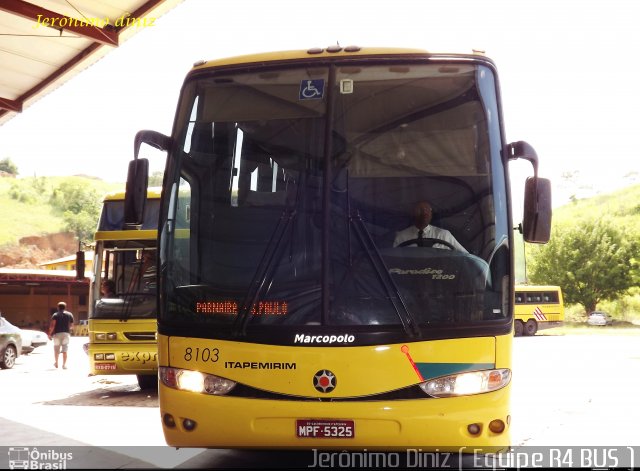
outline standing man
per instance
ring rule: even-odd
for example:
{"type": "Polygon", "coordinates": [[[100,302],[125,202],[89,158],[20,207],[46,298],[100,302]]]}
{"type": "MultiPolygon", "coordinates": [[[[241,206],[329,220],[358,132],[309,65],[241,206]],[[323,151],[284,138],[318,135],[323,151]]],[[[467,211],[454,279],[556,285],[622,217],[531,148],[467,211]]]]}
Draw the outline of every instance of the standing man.
{"type": "Polygon", "coordinates": [[[62,352],[63,363],[61,368],[66,369],[68,347],[70,340],[71,330],[73,326],[74,320],[72,313],[66,311],[66,303],[62,301],[58,303],[58,310],[53,314],[50,322],[48,334],[50,339],[53,339],[54,343],[54,364],[55,368],[58,368],[58,362],[59,354],[62,352]]]}

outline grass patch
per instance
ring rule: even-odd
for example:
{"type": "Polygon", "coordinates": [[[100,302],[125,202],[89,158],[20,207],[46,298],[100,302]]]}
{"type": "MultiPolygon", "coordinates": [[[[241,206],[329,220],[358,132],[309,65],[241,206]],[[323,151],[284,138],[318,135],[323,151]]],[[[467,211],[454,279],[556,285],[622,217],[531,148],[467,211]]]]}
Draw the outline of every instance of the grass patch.
{"type": "Polygon", "coordinates": [[[562,326],[552,328],[539,331],[536,335],[548,336],[569,335],[635,335],[640,336],[640,325],[624,321],[614,321],[614,325],[604,326],[592,326],[585,323],[587,322],[567,322],[562,326]]]}
{"type": "Polygon", "coordinates": [[[38,236],[46,234],[59,232],[64,229],[64,221],[61,214],[50,203],[51,194],[54,188],[68,183],[77,182],[95,190],[99,195],[103,195],[111,191],[124,189],[124,183],[108,183],[98,179],[78,176],[71,176],[67,177],[48,177],[0,178],[0,219],[4,222],[0,230],[0,247],[17,243],[20,238],[27,236],[38,236]]]}

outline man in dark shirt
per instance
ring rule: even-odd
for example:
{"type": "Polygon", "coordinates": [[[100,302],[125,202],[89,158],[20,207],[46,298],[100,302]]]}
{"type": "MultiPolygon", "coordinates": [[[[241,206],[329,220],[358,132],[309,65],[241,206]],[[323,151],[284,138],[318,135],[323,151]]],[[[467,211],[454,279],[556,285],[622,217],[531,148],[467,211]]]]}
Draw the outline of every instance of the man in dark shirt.
{"type": "Polygon", "coordinates": [[[59,354],[62,353],[63,363],[61,368],[66,369],[68,347],[70,340],[70,336],[74,320],[72,313],[66,310],[66,303],[62,301],[58,303],[58,310],[52,316],[49,328],[49,339],[53,339],[54,343],[54,365],[56,369],[58,366],[58,362],[59,354]]]}

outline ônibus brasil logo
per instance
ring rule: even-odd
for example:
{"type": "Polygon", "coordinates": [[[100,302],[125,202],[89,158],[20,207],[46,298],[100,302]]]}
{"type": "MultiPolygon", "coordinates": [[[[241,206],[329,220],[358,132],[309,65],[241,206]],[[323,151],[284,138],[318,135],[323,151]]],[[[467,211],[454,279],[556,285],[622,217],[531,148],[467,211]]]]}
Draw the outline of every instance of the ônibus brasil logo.
{"type": "Polygon", "coordinates": [[[67,469],[67,462],[73,459],[72,452],[63,452],[50,449],[42,450],[43,449],[24,447],[9,447],[8,453],[9,463],[9,469],[67,469]]]}

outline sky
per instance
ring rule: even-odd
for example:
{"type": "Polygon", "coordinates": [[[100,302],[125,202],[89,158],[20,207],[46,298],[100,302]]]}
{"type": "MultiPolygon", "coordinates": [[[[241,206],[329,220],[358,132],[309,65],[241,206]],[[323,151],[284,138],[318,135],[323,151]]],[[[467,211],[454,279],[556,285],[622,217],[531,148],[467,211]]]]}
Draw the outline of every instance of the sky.
{"type": "MultiPolygon", "coordinates": [[[[318,2],[287,0],[187,0],[141,31],[108,55],[0,127],[0,159],[9,158],[17,165],[21,177],[85,174],[120,183],[126,179],[127,162],[132,158],[133,138],[139,129],[153,129],[169,135],[182,81],[194,62],[251,53],[339,45],[379,46],[419,48],[437,52],[467,52],[482,50],[497,63],[507,141],[525,140],[535,147],[540,160],[539,175],[551,179],[554,207],[567,202],[572,193],[580,197],[610,191],[640,182],[639,146],[633,140],[639,130],[640,94],[635,62],[640,46],[640,4],[634,0],[591,1],[557,0],[368,0],[325,0],[318,2]]],[[[522,178],[530,173],[529,163],[513,165],[514,195],[522,178]]],[[[163,170],[165,155],[151,150],[151,171],[163,170]]]]}

